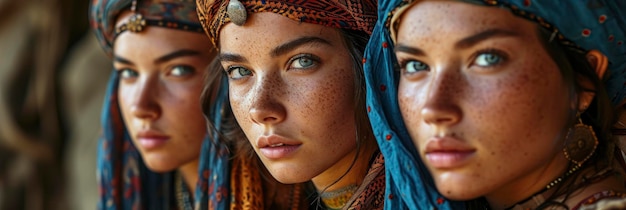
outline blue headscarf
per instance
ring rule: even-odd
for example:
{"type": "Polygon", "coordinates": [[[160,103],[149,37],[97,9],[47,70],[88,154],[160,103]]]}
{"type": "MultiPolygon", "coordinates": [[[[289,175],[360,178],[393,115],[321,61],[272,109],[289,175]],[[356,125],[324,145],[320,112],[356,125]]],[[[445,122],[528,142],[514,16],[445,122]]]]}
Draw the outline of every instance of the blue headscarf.
{"type": "Polygon", "coordinates": [[[373,130],[381,151],[386,161],[386,192],[385,209],[464,209],[463,203],[447,201],[437,191],[427,169],[422,162],[405,128],[397,102],[397,87],[399,75],[397,71],[394,71],[396,60],[389,32],[385,24],[391,11],[402,4],[402,0],[378,0],[378,20],[367,47],[363,61],[366,81],[366,88],[367,96],[366,103],[369,116],[373,130]]]}
{"type": "MultiPolygon", "coordinates": [[[[385,209],[433,209],[463,209],[462,204],[446,200],[437,192],[432,180],[413,143],[403,122],[397,100],[397,88],[399,80],[399,73],[393,47],[389,25],[389,21],[398,7],[411,3],[413,0],[379,0],[379,17],[366,51],[364,61],[367,90],[367,107],[373,130],[386,161],[387,181],[387,199],[385,203],[385,209]]],[[[596,49],[605,54],[610,61],[606,83],[608,94],[614,105],[618,105],[626,96],[626,32],[626,1],[602,0],[546,0],[542,1],[522,0],[463,0],[482,4],[509,8],[515,14],[536,22],[551,31],[557,30],[556,37],[563,45],[583,50],[596,49]]]]}
{"type": "MultiPolygon", "coordinates": [[[[147,168],[129,135],[123,120],[118,103],[118,90],[119,72],[113,71],[109,81],[102,112],[101,121],[103,127],[102,136],[99,141],[97,163],[98,169],[97,174],[100,198],[97,209],[107,210],[140,209],[158,210],[163,209],[178,209],[175,201],[174,188],[174,172],[160,173],[152,172],[147,168]]],[[[217,139],[212,141],[207,138],[203,141],[200,157],[198,182],[196,183],[195,202],[196,209],[228,209],[230,205],[229,198],[230,173],[229,156],[227,146],[217,139]]],[[[136,11],[144,16],[148,27],[164,27],[181,30],[203,32],[196,13],[196,5],[194,0],[160,0],[158,1],[138,1],[136,11]]],[[[91,25],[104,50],[111,56],[112,46],[116,37],[115,22],[119,14],[130,9],[132,0],[93,0],[90,9],[90,19],[91,25]]],[[[220,111],[227,101],[225,91],[221,91],[215,102],[209,107],[210,115],[208,120],[215,124],[216,130],[219,130],[221,115],[220,111]]],[[[219,88],[226,90],[227,84],[224,80],[219,88]]]]}

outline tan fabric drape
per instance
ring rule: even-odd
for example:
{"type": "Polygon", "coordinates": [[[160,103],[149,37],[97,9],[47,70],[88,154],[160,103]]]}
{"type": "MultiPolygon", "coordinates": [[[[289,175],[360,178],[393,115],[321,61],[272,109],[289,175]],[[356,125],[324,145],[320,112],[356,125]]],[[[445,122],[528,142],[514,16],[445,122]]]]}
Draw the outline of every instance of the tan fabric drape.
{"type": "Polygon", "coordinates": [[[21,1],[0,1],[0,209],[23,209],[27,210],[50,209],[67,209],[63,157],[66,135],[59,91],[59,73],[72,40],[86,32],[87,26],[86,14],[88,2],[75,0],[21,0],[21,1]]]}

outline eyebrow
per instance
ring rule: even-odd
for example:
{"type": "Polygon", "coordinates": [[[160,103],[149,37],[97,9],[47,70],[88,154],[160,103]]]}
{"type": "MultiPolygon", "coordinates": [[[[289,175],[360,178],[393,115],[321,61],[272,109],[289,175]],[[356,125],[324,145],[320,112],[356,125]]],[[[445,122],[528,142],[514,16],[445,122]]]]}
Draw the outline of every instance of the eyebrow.
{"type": "Polygon", "coordinates": [[[238,54],[230,53],[220,53],[219,56],[219,60],[222,62],[234,62],[238,63],[247,62],[247,59],[244,57],[238,54]]]}
{"type": "Polygon", "coordinates": [[[457,49],[461,49],[468,48],[480,42],[490,38],[497,37],[519,37],[520,35],[519,33],[512,31],[500,29],[494,29],[489,29],[476,34],[465,38],[455,43],[454,47],[457,49]]]}
{"type": "MultiPolygon", "coordinates": [[[[202,54],[198,51],[186,49],[182,49],[182,50],[175,51],[160,57],[155,60],[154,61],[155,64],[159,64],[172,60],[176,58],[187,56],[194,56],[202,54]]],[[[127,59],[120,56],[115,55],[114,57],[114,61],[129,65],[135,65],[131,61],[127,59]]]]}
{"type": "Polygon", "coordinates": [[[324,39],[318,37],[310,36],[305,36],[285,43],[277,47],[272,50],[271,55],[273,57],[277,57],[281,55],[285,54],[303,45],[308,44],[316,43],[321,44],[325,44],[331,46],[333,45],[328,41],[324,39]]]}
{"type": "Polygon", "coordinates": [[[155,64],[158,64],[166,62],[172,60],[176,58],[187,56],[193,56],[200,55],[200,52],[193,50],[186,49],[182,49],[182,50],[175,51],[168,54],[162,56],[154,61],[155,64]]]}
{"type": "MultiPolygon", "coordinates": [[[[305,36],[285,43],[273,49],[269,54],[273,57],[277,57],[281,55],[285,54],[303,45],[315,43],[324,44],[332,46],[330,42],[324,39],[317,37],[309,36],[305,36]]],[[[219,58],[221,62],[238,62],[236,63],[249,62],[244,56],[238,54],[232,53],[220,53],[219,58]]]]}
{"type": "Polygon", "coordinates": [[[419,56],[421,56],[425,55],[424,51],[416,47],[410,47],[405,45],[399,44],[395,47],[395,51],[398,52],[403,52],[414,55],[419,56]]]}
{"type": "MultiPolygon", "coordinates": [[[[463,49],[468,48],[476,44],[489,38],[496,37],[503,37],[520,36],[518,33],[511,31],[499,29],[489,29],[479,33],[465,38],[455,43],[454,48],[457,49],[463,49]]],[[[397,52],[404,52],[410,54],[416,55],[417,56],[421,56],[425,55],[424,51],[419,48],[407,46],[402,44],[399,44],[393,49],[397,52]]]]}

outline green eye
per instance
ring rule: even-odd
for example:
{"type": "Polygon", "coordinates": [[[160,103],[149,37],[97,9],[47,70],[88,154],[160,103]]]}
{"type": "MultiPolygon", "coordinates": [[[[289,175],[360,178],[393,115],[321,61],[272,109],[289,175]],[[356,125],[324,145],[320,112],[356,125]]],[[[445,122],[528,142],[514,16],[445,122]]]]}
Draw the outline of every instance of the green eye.
{"type": "Polygon", "coordinates": [[[315,64],[313,60],[306,57],[302,57],[295,59],[292,63],[291,68],[295,68],[299,69],[306,68],[313,66],[315,64]]]}
{"type": "Polygon", "coordinates": [[[426,64],[422,62],[418,61],[408,61],[404,66],[405,72],[408,73],[415,73],[421,71],[425,71],[429,70],[429,66],[426,64]]]}
{"type": "Polygon", "coordinates": [[[302,55],[298,55],[290,60],[290,64],[289,69],[305,69],[310,68],[316,65],[319,60],[318,58],[313,55],[309,54],[300,54],[302,55]]]}
{"type": "Polygon", "coordinates": [[[179,76],[177,77],[186,76],[192,74],[196,71],[195,70],[194,68],[189,66],[185,66],[181,65],[182,66],[176,66],[171,69],[170,74],[174,76],[179,76]]]}
{"type": "Polygon", "coordinates": [[[252,75],[252,72],[249,70],[243,67],[229,67],[227,70],[228,77],[234,80],[240,79],[246,76],[248,76],[252,75]]]}
{"type": "Polygon", "coordinates": [[[120,77],[120,79],[127,79],[134,78],[139,76],[138,72],[135,71],[127,68],[126,69],[122,69],[118,70],[120,77]]]}
{"type": "Polygon", "coordinates": [[[502,57],[496,54],[492,53],[482,53],[477,56],[475,60],[475,64],[482,67],[487,67],[495,65],[500,63],[501,61],[502,63],[502,57]]]}

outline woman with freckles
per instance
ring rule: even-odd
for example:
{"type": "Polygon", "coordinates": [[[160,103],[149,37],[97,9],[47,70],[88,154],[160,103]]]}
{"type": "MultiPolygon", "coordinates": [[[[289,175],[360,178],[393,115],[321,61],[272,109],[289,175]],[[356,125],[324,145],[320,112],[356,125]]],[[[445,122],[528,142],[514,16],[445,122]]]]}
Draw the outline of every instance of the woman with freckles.
{"type": "MultiPolygon", "coordinates": [[[[623,160],[610,132],[616,116],[612,111],[626,96],[626,47],[622,44],[626,39],[626,12],[617,8],[626,8],[626,4],[615,1],[534,1],[530,0],[458,1],[380,1],[381,18],[374,32],[365,55],[369,58],[365,65],[370,116],[377,137],[387,135],[391,138],[377,138],[389,169],[392,161],[415,163],[414,167],[399,172],[389,171],[390,180],[409,179],[427,188],[431,186],[428,172],[442,197],[436,198],[437,204],[465,200],[468,209],[624,209],[626,189],[620,164],[623,160]],[[397,152],[399,160],[387,158],[397,152]]],[[[390,181],[390,192],[407,193],[418,184],[407,187],[390,181]]],[[[411,205],[414,200],[408,198],[403,201],[411,205]]]]}
{"type": "MultiPolygon", "coordinates": [[[[198,209],[296,209],[307,202],[300,202],[299,191],[301,187],[294,185],[283,185],[273,181],[261,180],[259,169],[250,163],[255,159],[247,158],[230,158],[231,142],[213,144],[213,140],[217,140],[218,135],[212,135],[213,139],[207,139],[207,124],[202,112],[201,102],[205,103],[209,109],[220,110],[226,97],[218,96],[201,101],[201,94],[205,88],[212,92],[220,87],[220,80],[206,80],[207,76],[216,72],[215,51],[200,25],[194,0],[160,0],[156,1],[118,0],[97,0],[92,2],[90,13],[93,27],[104,49],[113,59],[114,71],[109,81],[109,86],[103,111],[103,137],[100,142],[98,154],[98,180],[100,184],[100,201],[97,209],[177,209],[181,210],[198,209]]],[[[208,116],[211,122],[221,122],[221,116],[213,112],[208,116]]]]}
{"type": "Polygon", "coordinates": [[[219,59],[228,80],[228,93],[233,115],[238,126],[233,135],[242,135],[241,151],[248,149],[240,155],[256,155],[272,177],[283,183],[301,183],[311,181],[321,201],[320,207],[328,209],[382,209],[384,199],[384,161],[377,148],[366,114],[364,99],[362,64],[362,55],[376,17],[376,4],[371,1],[251,1],[243,0],[209,1],[199,0],[198,5],[201,22],[218,50],[219,59]]]}

